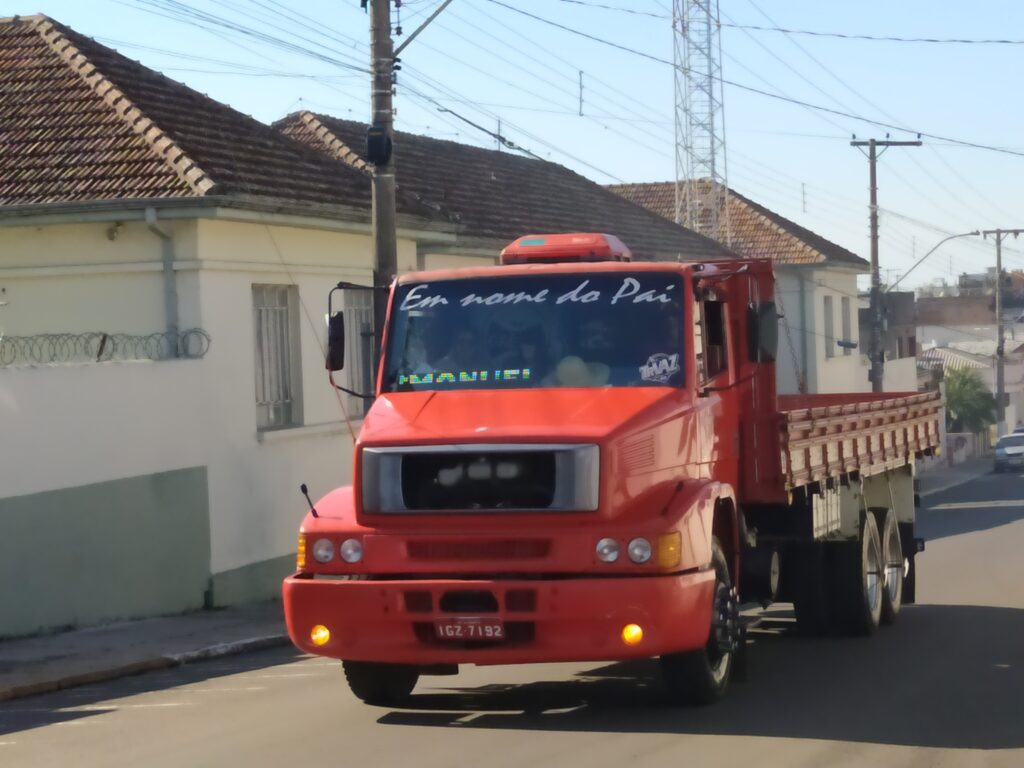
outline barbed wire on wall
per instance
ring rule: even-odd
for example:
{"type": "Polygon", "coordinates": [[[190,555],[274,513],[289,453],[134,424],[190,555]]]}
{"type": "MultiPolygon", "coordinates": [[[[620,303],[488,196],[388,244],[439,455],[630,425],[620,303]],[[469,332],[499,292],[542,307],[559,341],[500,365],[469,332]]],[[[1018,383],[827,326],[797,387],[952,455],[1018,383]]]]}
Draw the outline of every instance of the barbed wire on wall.
{"type": "Polygon", "coordinates": [[[205,356],[211,343],[211,336],[202,329],[194,328],[175,333],[163,332],[141,335],[95,332],[80,333],[40,334],[25,336],[0,336],[0,367],[72,363],[148,360],[163,360],[175,358],[201,358],[205,356]]]}

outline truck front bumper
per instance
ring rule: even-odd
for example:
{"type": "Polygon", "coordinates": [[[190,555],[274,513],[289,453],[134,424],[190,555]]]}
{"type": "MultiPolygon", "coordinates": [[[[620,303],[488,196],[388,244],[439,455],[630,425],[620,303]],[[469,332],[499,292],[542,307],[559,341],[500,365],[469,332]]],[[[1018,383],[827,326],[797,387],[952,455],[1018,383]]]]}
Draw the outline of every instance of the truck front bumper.
{"type": "Polygon", "coordinates": [[[600,661],[655,656],[703,647],[709,638],[715,572],[705,570],[686,574],[636,577],[509,580],[376,580],[353,581],[290,576],[283,583],[283,599],[289,636],[298,648],[310,653],[347,660],[429,665],[446,664],[507,664],[564,661],[600,661]],[[500,618],[504,623],[506,639],[498,642],[440,640],[436,634],[434,620],[469,616],[500,618]],[[626,624],[638,624],[644,633],[639,643],[627,646],[621,634],[626,624]],[[315,645],[310,638],[311,629],[319,624],[328,628],[331,637],[324,645],[315,645]]]}

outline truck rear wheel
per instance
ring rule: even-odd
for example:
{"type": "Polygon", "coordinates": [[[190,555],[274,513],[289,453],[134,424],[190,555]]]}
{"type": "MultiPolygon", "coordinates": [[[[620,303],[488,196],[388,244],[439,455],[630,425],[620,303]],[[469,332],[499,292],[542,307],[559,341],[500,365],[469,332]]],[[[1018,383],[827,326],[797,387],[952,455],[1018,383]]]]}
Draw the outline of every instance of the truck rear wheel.
{"type": "Polygon", "coordinates": [[[904,556],[898,524],[893,510],[881,510],[875,513],[879,526],[884,571],[881,620],[882,624],[890,625],[894,623],[901,609],[904,583],[904,556]]]}
{"type": "Polygon", "coordinates": [[[697,650],[661,656],[662,677],[672,705],[708,705],[721,699],[727,688],[738,643],[743,641],[739,621],[738,601],[724,552],[717,537],[713,537],[711,564],[715,572],[713,612],[709,638],[705,647],[697,650]]]}
{"type": "Polygon", "coordinates": [[[865,514],[861,527],[861,535],[858,541],[832,544],[834,557],[833,561],[835,585],[834,596],[836,613],[840,627],[845,633],[852,635],[871,635],[877,628],[881,619],[884,588],[884,562],[880,537],[874,513],[865,514]]]}
{"type": "Polygon", "coordinates": [[[353,694],[367,704],[388,706],[399,704],[408,698],[418,681],[419,672],[415,666],[368,662],[344,661],[343,668],[346,679],[353,694]]]}
{"type": "Polygon", "coordinates": [[[832,594],[826,546],[823,542],[808,542],[794,546],[788,556],[791,564],[791,592],[798,629],[802,634],[813,635],[823,635],[831,633],[833,628],[832,605],[832,594]]]}

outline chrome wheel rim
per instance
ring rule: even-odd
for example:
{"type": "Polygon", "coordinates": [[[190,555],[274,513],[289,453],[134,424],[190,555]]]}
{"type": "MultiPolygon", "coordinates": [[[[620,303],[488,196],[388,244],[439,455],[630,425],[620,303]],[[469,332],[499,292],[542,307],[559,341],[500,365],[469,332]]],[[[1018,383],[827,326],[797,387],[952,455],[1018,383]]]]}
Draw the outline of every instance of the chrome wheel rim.
{"type": "Polygon", "coordinates": [[[885,587],[890,603],[894,603],[899,597],[903,579],[905,575],[905,565],[898,536],[889,536],[886,545],[885,587]]]}
{"type": "Polygon", "coordinates": [[[868,605],[873,614],[880,606],[884,578],[881,555],[876,537],[870,537],[868,541],[867,550],[865,554],[865,577],[868,605]]]}

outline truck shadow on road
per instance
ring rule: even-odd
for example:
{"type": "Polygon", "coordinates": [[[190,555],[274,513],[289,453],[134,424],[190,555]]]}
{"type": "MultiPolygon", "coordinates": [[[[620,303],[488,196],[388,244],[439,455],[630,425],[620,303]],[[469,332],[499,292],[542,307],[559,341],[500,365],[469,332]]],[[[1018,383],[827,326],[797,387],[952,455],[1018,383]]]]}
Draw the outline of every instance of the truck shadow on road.
{"type": "MultiPolygon", "coordinates": [[[[1024,747],[1024,722],[1021,715],[1024,674],[1024,610],[971,606],[924,605],[907,607],[895,627],[882,628],[874,639],[808,638],[796,635],[792,622],[771,620],[751,636],[748,682],[734,683],[725,700],[707,709],[680,709],[664,706],[656,663],[611,664],[582,672],[573,679],[468,688],[433,688],[431,692],[414,695],[410,707],[380,717],[381,724],[556,731],[736,735],[833,740],[927,747],[997,749],[1024,747]]],[[[429,688],[430,678],[419,689],[429,688]]]]}

